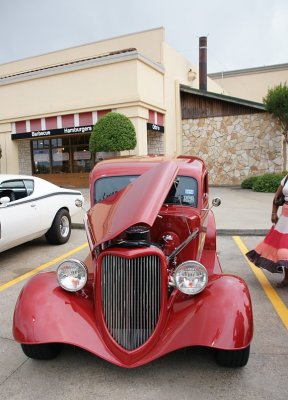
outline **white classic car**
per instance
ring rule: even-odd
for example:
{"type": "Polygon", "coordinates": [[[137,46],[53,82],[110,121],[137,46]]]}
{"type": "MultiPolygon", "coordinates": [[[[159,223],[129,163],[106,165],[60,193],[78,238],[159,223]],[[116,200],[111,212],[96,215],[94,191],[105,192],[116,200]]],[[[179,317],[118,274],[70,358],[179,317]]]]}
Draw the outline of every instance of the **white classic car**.
{"type": "Polygon", "coordinates": [[[63,244],[68,241],[71,233],[71,217],[79,211],[84,202],[84,197],[80,191],[62,188],[47,181],[33,176],[0,174],[0,252],[4,251],[8,249],[39,237],[45,234],[47,241],[52,244],[63,244]]]}

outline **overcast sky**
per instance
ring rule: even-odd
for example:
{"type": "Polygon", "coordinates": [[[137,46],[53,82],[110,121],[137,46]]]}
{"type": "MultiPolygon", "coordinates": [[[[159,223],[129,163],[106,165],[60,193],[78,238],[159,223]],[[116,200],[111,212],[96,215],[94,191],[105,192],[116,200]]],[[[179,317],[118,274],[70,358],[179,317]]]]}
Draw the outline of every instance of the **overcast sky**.
{"type": "Polygon", "coordinates": [[[113,37],[164,26],[166,34],[166,42],[182,54],[194,64],[198,65],[198,48],[200,36],[207,36],[208,48],[207,56],[209,73],[284,63],[288,63],[288,0],[152,0],[0,0],[0,64],[28,57],[113,37]]]}

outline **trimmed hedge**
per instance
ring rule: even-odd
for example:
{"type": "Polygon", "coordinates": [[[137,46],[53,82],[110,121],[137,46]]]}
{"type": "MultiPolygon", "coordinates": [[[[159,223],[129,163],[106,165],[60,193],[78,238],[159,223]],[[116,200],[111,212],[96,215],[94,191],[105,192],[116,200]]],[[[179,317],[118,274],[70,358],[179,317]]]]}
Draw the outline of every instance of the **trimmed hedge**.
{"type": "Polygon", "coordinates": [[[283,171],[285,172],[277,173],[267,173],[260,176],[249,177],[242,181],[241,186],[242,188],[247,189],[252,189],[253,191],[260,192],[275,193],[280,184],[283,177],[287,175],[287,171],[283,171]]]}
{"type": "Polygon", "coordinates": [[[126,150],[131,150],[135,148],[137,143],[136,136],[136,132],[134,126],[128,117],[122,114],[114,112],[109,112],[97,121],[93,128],[93,131],[90,137],[89,146],[89,150],[92,152],[116,152],[126,150]]]}

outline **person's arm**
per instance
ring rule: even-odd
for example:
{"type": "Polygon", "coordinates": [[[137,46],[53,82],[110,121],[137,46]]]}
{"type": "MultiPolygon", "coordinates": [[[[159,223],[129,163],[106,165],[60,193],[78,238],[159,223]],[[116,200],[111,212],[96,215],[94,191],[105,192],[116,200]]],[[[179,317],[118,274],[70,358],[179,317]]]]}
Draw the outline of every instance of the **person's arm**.
{"type": "Polygon", "coordinates": [[[277,213],[279,206],[275,205],[275,199],[276,199],[280,196],[282,192],[283,186],[280,184],[277,190],[273,199],[272,208],[271,218],[271,222],[274,224],[276,224],[278,220],[278,216],[277,213]]]}

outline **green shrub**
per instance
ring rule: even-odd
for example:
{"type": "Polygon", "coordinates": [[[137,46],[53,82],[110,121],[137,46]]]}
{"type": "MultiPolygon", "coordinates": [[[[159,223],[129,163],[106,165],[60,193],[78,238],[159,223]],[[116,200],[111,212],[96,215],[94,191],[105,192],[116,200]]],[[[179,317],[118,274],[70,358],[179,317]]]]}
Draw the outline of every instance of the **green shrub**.
{"type": "Polygon", "coordinates": [[[253,176],[248,178],[247,178],[242,181],[241,186],[244,189],[252,189],[254,185],[257,180],[258,178],[259,180],[259,176],[253,176]]]}
{"type": "Polygon", "coordinates": [[[2,149],[0,144],[0,160],[2,157],[2,149]]]}
{"type": "Polygon", "coordinates": [[[270,173],[266,173],[258,178],[255,182],[252,188],[255,191],[260,192],[264,192],[275,193],[280,184],[281,181],[286,174],[287,173],[273,173],[275,174],[270,173]]]}
{"type": "Polygon", "coordinates": [[[284,171],[280,173],[267,173],[260,176],[256,176],[250,177],[247,178],[242,181],[241,186],[244,189],[251,189],[258,192],[268,192],[272,193],[276,191],[281,181],[288,173],[287,171],[284,171]]]}
{"type": "Polygon", "coordinates": [[[89,150],[92,152],[116,152],[126,150],[131,150],[135,148],[137,143],[135,130],[134,126],[127,116],[122,114],[114,112],[110,112],[105,115],[97,121],[93,128],[93,131],[90,137],[89,146],[89,150]]]}

